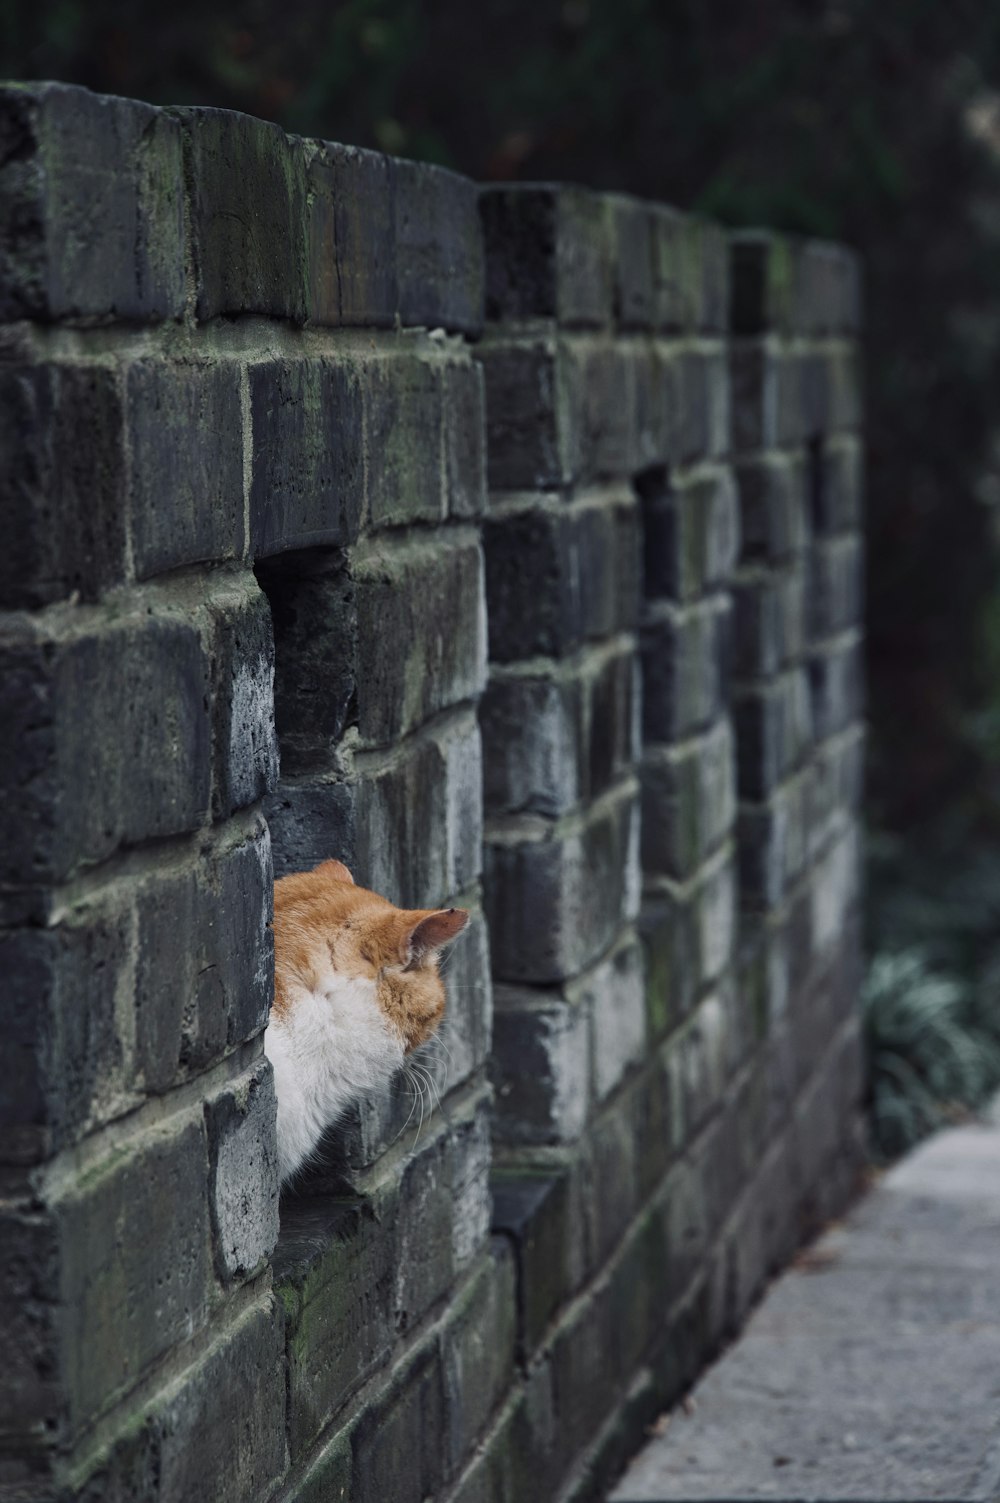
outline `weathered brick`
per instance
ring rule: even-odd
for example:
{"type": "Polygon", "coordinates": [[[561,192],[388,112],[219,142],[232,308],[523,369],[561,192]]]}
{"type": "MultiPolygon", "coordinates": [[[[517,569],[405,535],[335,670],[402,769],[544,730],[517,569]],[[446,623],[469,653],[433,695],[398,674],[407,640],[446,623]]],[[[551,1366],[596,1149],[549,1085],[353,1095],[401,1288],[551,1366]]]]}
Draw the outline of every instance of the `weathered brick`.
{"type": "Polygon", "coordinates": [[[486,314],[491,321],[530,317],[553,318],[566,327],[606,324],[612,312],[612,226],[606,198],[580,189],[544,185],[506,186],[480,190],[480,205],[486,250],[486,314]]]}
{"type": "Polygon", "coordinates": [[[850,632],[830,640],[827,644],[810,652],[808,659],[809,688],[814,735],[821,740],[840,731],[861,715],[863,703],[863,661],[861,641],[857,632],[850,632]]]}
{"type": "Polygon", "coordinates": [[[858,825],[852,821],[846,828],[842,836],[825,854],[811,875],[809,900],[810,910],[811,948],[814,955],[821,955],[835,948],[843,934],[849,914],[860,898],[861,889],[860,837],[858,825]]]}
{"type": "Polygon", "coordinates": [[[357,721],[362,745],[387,745],[442,709],[479,695],[486,681],[486,625],[482,555],[477,535],[447,532],[429,541],[410,541],[397,547],[381,540],[354,549],[351,565],[357,615],[357,721]]]}
{"type": "Polygon", "coordinates": [[[665,597],[686,602],[702,594],[709,587],[726,582],[734,567],[739,551],[739,513],[737,493],[731,472],[727,469],[699,469],[668,482],[662,472],[651,472],[637,485],[642,503],[643,549],[646,597],[665,597]]]}
{"type": "Polygon", "coordinates": [[[543,821],[488,827],[485,851],[485,906],[490,926],[494,974],[504,980],[552,983],[574,974],[606,948],[623,920],[634,917],[638,898],[638,813],[635,784],[630,780],[585,811],[552,824],[543,821]]]}
{"type": "Polygon", "coordinates": [[[183,564],[242,556],[245,547],[242,413],[239,369],[235,361],[190,360],[169,362],[159,356],[135,361],[126,368],[125,384],[129,439],[128,479],[135,574],[141,579],[183,564]]]}
{"type": "Polygon", "coordinates": [[[345,781],[342,769],[329,774],[294,780],[283,780],[263,805],[271,835],[275,879],[295,871],[310,869],[326,859],[341,859],[358,873],[358,880],[364,885],[374,885],[357,864],[358,799],[355,784],[345,781]]]}
{"type": "Polygon", "coordinates": [[[0,125],[5,142],[0,188],[0,318],[153,320],[180,317],[185,298],[181,141],[176,122],[147,104],[99,95],[65,84],[7,84],[0,95],[0,125]]]}
{"type": "Polygon", "coordinates": [[[784,237],[765,231],[740,231],[730,237],[731,290],[729,327],[734,335],[758,335],[773,331],[786,334],[793,332],[796,321],[796,262],[792,244],[784,237]]]}
{"type": "Polygon", "coordinates": [[[395,1372],[387,1389],[363,1412],[352,1433],[353,1469],[349,1496],[354,1503],[383,1503],[387,1497],[403,1503],[419,1503],[438,1494],[447,1464],[440,1442],[444,1424],[443,1376],[438,1348],[431,1346],[420,1349],[411,1360],[395,1372]]]}
{"type": "Polygon", "coordinates": [[[445,482],[448,515],[457,518],[476,518],[483,512],[486,502],[486,473],[485,386],[482,366],[476,361],[451,362],[443,368],[444,391],[443,402],[445,482]]]}
{"type": "Polygon", "coordinates": [[[517,1263],[519,1345],[522,1361],[532,1355],[540,1344],[552,1318],[578,1286],[584,1275],[585,1261],[579,1234],[578,1214],[581,1208],[568,1172],[502,1166],[494,1172],[492,1183],[495,1231],[511,1239],[517,1263]]]}
{"type": "Polygon", "coordinates": [[[575,473],[576,436],[571,427],[571,414],[556,340],[541,337],[516,341],[488,339],[475,348],[484,373],[488,480],[491,490],[561,486],[569,482],[575,473]]]}
{"type": "Polygon", "coordinates": [[[446,479],[443,467],[444,366],[407,341],[395,354],[366,362],[361,373],[364,393],[367,505],[371,527],[398,525],[418,520],[441,521],[447,506],[446,479]]]}
{"type": "Polygon", "coordinates": [[[740,460],[734,470],[739,494],[741,553],[745,560],[766,559],[772,561],[784,560],[803,549],[808,539],[810,518],[806,482],[806,466],[797,456],[770,455],[740,460]]]}
{"type": "Polygon", "coordinates": [[[690,327],[689,309],[687,305],[684,261],[686,217],[678,211],[656,203],[650,207],[653,217],[652,245],[654,296],[654,319],[656,328],[676,333],[690,327]]]}
{"type": "Polygon", "coordinates": [[[752,686],[740,686],[734,691],[732,712],[736,731],[738,785],[741,798],[759,800],[767,797],[772,789],[800,762],[814,734],[809,682],[803,669],[795,668],[768,683],[752,686]]]}
{"type": "Polygon", "coordinates": [[[494,664],[479,715],[483,731],[484,791],[487,808],[492,813],[534,813],[558,817],[578,803],[600,795],[634,762],[637,750],[637,671],[631,641],[615,640],[558,663],[531,662],[509,668],[494,664]]]}
{"type": "Polygon", "coordinates": [[[607,1297],[606,1286],[599,1285],[592,1297],[575,1309],[559,1328],[552,1346],[553,1397],[557,1426],[554,1440],[561,1470],[567,1469],[571,1459],[590,1443],[620,1391],[620,1375],[609,1370],[609,1356],[614,1350],[611,1302],[607,1297]],[[595,1372],[602,1372],[602,1381],[596,1384],[592,1377],[595,1372]]]}
{"type": "Polygon", "coordinates": [[[645,742],[674,742],[709,727],[724,711],[728,695],[731,608],[729,597],[719,594],[682,609],[662,602],[647,607],[641,631],[643,678],[643,732],[645,742]]]}
{"type": "Polygon", "coordinates": [[[810,551],[808,563],[808,622],[811,640],[834,635],[858,624],[862,616],[863,570],[863,549],[856,535],[828,540],[816,541],[810,551]]]}
{"type": "Polygon", "coordinates": [[[250,548],[255,559],[285,550],[346,544],[357,536],[363,504],[362,390],[357,370],[347,362],[324,359],[276,359],[250,365],[248,375],[253,464],[250,492],[250,548]]]}
{"type": "Polygon", "coordinates": [[[811,446],[809,457],[809,515],[813,531],[820,536],[859,528],[861,520],[863,491],[863,452],[858,440],[851,436],[843,436],[811,446]]]}
{"type": "Polygon", "coordinates": [[[392,159],[378,152],[327,142],[308,142],[308,315],[312,323],[391,327],[398,305],[395,215],[395,165],[392,159]]]}
{"type": "Polygon", "coordinates": [[[267,1061],[261,1061],[204,1105],[209,1156],[209,1191],[216,1264],[220,1275],[226,1282],[250,1276],[271,1255],[278,1236],[278,1162],[275,1123],[276,1104],[273,1075],[267,1061]]]}
{"type": "Polygon", "coordinates": [[[6,1296],[3,1318],[3,1333],[7,1359],[0,1374],[0,1432],[6,1448],[38,1451],[64,1435],[65,1407],[59,1349],[59,1302],[60,1253],[57,1231],[50,1216],[41,1208],[19,1210],[12,1204],[0,1211],[0,1263],[6,1296]]]}
{"type": "Polygon", "coordinates": [[[273,789],[278,777],[278,753],[274,717],[274,650],[268,602],[248,572],[219,587],[208,597],[207,610],[213,680],[213,811],[221,818],[261,798],[273,789]]]}
{"type": "Polygon", "coordinates": [[[697,332],[723,333],[729,325],[729,248],[727,235],[719,225],[695,216],[686,216],[683,223],[683,282],[688,326],[697,332]]]}
{"type": "Polygon", "coordinates": [[[123,578],[125,563],[125,512],[122,451],[122,405],[116,372],[99,364],[46,363],[33,366],[14,364],[0,366],[0,444],[7,459],[0,480],[0,506],[7,521],[6,542],[0,566],[0,603],[5,608],[32,608],[65,598],[74,592],[89,602],[123,578]]]}
{"type": "Polygon", "coordinates": [[[765,805],[742,805],[740,809],[738,835],[741,902],[746,906],[777,907],[802,870],[807,856],[803,778],[799,777],[789,782],[775,792],[765,805]]]}
{"type": "Polygon", "coordinates": [[[491,1073],[495,1094],[495,1133],[500,1141],[514,1144],[569,1143],[578,1138],[589,1118],[591,1062],[590,995],[576,998],[522,988],[500,986],[495,989],[491,1073]]]}
{"type": "Polygon", "coordinates": [[[682,365],[681,356],[672,345],[641,339],[622,344],[622,354],[627,368],[625,379],[631,406],[630,460],[633,471],[640,472],[650,467],[672,463],[676,460],[680,415],[680,384],[682,365]]]}
{"type": "Polygon", "coordinates": [[[475,1442],[513,1380],[516,1331],[516,1300],[514,1260],[509,1244],[497,1237],[483,1259],[477,1273],[454,1302],[440,1339],[445,1408],[445,1431],[449,1472],[456,1473],[472,1452],[475,1442]]]}
{"type": "Polygon", "coordinates": [[[587,640],[633,628],[638,614],[639,574],[639,517],[632,492],[600,493],[569,505],[556,501],[487,518],[483,530],[491,657],[500,663],[537,655],[562,656],[587,640]]]}
{"type": "Polygon", "coordinates": [[[592,1030],[592,1088],[594,1099],[599,1103],[616,1088],[629,1070],[642,1061],[646,1044],[645,980],[642,948],[633,931],[617,946],[610,955],[572,984],[571,990],[577,1005],[589,1016],[592,1030]]]}
{"type": "Polygon", "coordinates": [[[101,860],[121,845],[189,829],[201,823],[208,809],[210,758],[208,667],[195,625],[150,600],[148,609],[97,608],[76,612],[53,626],[40,622],[10,628],[0,649],[9,698],[0,759],[6,781],[0,797],[0,844],[3,879],[16,884],[65,876],[79,863],[101,860]],[[169,736],[172,754],[164,756],[164,735],[169,736]]]}
{"type": "Polygon", "coordinates": [[[227,110],[187,108],[172,111],[184,128],[186,166],[190,181],[198,319],[205,321],[220,315],[255,313],[303,322],[307,316],[306,255],[306,222],[307,204],[306,153],[302,142],[268,122],[227,110]]]}
{"type": "Polygon", "coordinates": [[[730,391],[731,377],[724,346],[712,344],[686,348],[680,358],[678,419],[676,437],[678,459],[687,462],[724,456],[733,448],[739,451],[740,393],[735,384],[730,391]]]}
{"type": "Polygon", "coordinates": [[[573,338],[560,341],[559,350],[561,384],[566,405],[565,439],[569,445],[568,456],[574,477],[587,481],[629,476],[640,465],[636,454],[638,423],[635,386],[636,367],[618,343],[610,339],[573,338]]]}
{"type": "Polygon", "coordinates": [[[654,278],[654,211],[650,205],[629,198],[616,196],[611,201],[610,208],[614,238],[614,312],[619,325],[624,328],[649,328],[653,323],[655,311],[654,278]]]}
{"type": "Polygon", "coordinates": [[[778,571],[751,566],[740,570],[732,584],[733,608],[733,672],[736,679],[771,677],[801,657],[805,645],[806,583],[803,569],[791,568],[778,571]]]}
{"type": "Polygon", "coordinates": [[[472,181],[441,168],[399,159],[393,165],[399,311],[402,324],[439,327],[476,335],[483,325],[484,270],[482,241],[477,209],[478,189],[472,181]]]}
{"type": "Polygon", "coordinates": [[[859,326],[861,293],[860,260],[847,246],[809,239],[797,247],[795,287],[795,324],[799,332],[815,336],[819,335],[855,332],[859,326]]]}
{"type": "Polygon", "coordinates": [[[675,746],[648,746],[642,764],[642,862],[644,871],[686,879],[729,832],[735,818],[735,768],[733,738],[728,720],[723,720],[703,735],[675,746]]]}

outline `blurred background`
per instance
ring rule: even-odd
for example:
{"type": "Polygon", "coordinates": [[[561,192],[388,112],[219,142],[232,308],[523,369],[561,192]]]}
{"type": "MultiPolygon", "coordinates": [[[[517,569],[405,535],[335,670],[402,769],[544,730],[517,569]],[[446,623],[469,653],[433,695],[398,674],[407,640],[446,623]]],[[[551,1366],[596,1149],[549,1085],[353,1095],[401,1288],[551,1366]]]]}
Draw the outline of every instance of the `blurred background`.
{"type": "Polygon", "coordinates": [[[187,0],[0,1],[0,76],[57,79],[160,103],[201,103],[244,110],[300,132],[442,163],[478,179],[559,179],[642,194],[740,226],[759,224],[851,242],[866,264],[868,481],[869,974],[866,992],[876,1147],[889,1157],[939,1121],[975,1107],[1000,1081],[1000,106],[1000,6],[956,0],[552,0],[292,0],[196,5],[187,0]]]}

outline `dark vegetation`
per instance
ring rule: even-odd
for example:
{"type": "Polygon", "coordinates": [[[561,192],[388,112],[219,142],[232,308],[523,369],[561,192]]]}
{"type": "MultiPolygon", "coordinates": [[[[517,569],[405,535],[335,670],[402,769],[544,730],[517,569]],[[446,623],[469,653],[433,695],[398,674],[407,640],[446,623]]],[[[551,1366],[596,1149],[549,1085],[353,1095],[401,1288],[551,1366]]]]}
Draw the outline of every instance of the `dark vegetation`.
{"type": "Polygon", "coordinates": [[[58,0],[44,5],[8,0],[0,5],[0,73],[8,77],[55,77],[158,102],[207,102],[270,117],[290,129],[446,163],[476,178],[559,178],[630,191],[702,210],[733,225],[761,224],[850,241],[865,255],[867,288],[868,521],[870,933],[876,959],[868,989],[876,1136],[883,1152],[895,1152],[942,1115],[981,1100],[1000,1075],[995,1041],[1000,1038],[1000,599],[997,543],[1000,497],[1000,11],[986,0],[759,0],[434,0],[298,0],[193,6],[189,0],[58,0]]]}

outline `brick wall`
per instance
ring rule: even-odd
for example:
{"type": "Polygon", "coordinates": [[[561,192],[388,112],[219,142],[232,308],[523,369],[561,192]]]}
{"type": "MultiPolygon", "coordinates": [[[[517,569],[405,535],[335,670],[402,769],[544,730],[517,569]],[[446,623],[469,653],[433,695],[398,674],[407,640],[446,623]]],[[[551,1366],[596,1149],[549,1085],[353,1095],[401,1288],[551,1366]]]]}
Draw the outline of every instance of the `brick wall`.
{"type": "Polygon", "coordinates": [[[6,546],[0,559],[0,942],[4,1044],[0,1496],[51,1503],[348,1498],[493,1503],[595,1498],[648,1419],[683,1387],[809,1226],[843,1202],[858,1160],[859,423],[857,266],[842,248],[723,231],[656,205],[545,185],[483,190],[445,171],[312,141],[225,111],[154,108],[57,85],[0,90],[0,413],[6,546]],[[403,1079],[341,1124],[316,1171],[278,1202],[272,1076],[261,1049],[271,990],[271,879],[333,854],[397,902],[469,906],[475,918],[449,969],[450,1021],[425,1058],[426,1101],[403,1079]]]}

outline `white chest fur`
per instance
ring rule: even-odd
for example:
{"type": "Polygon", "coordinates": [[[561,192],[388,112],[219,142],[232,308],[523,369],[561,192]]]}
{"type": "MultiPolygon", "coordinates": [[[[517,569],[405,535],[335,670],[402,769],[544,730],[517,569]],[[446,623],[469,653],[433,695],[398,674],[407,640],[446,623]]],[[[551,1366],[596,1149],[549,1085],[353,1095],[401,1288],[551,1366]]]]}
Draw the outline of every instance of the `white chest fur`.
{"type": "Polygon", "coordinates": [[[282,1016],[272,1014],[263,1045],[274,1070],[277,1105],[277,1134],[281,1180],[291,1176],[313,1152],[326,1128],[336,1121],[354,1099],[389,1080],[404,1061],[403,1043],[377,1003],[374,981],[346,978],[330,971],[316,990],[292,990],[288,1007],[282,1016]]]}

